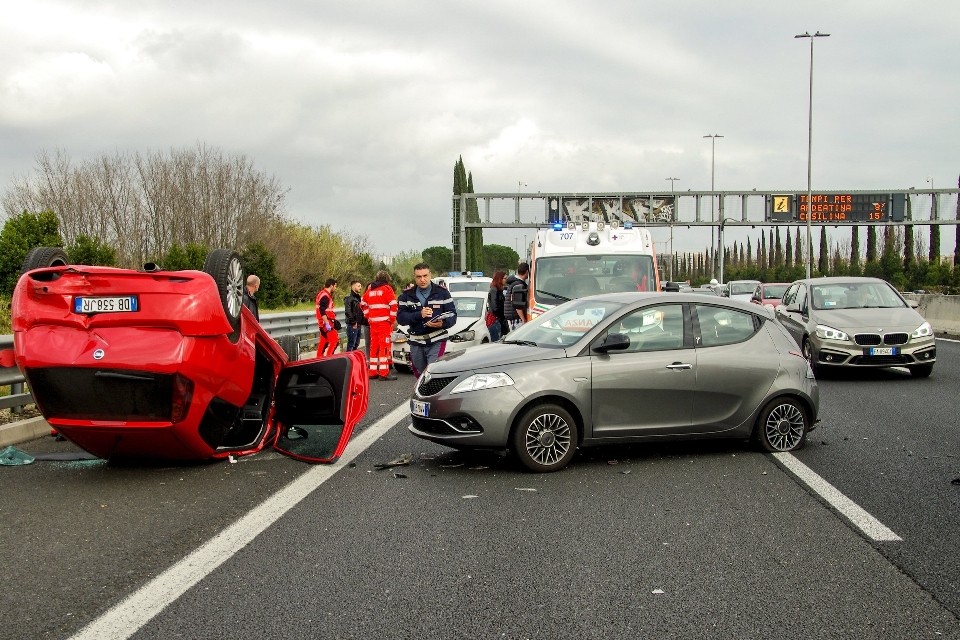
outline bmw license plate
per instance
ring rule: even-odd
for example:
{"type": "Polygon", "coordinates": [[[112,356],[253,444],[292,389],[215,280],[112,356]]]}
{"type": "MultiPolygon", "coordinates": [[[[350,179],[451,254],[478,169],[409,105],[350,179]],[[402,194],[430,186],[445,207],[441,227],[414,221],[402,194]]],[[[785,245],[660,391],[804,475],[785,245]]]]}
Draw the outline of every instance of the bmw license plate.
{"type": "Polygon", "coordinates": [[[418,416],[423,417],[428,417],[429,411],[429,403],[413,400],[411,400],[411,413],[418,416]]]}
{"type": "Polygon", "coordinates": [[[76,297],[74,301],[74,312],[79,313],[89,314],[96,313],[129,312],[135,312],[139,310],[138,299],[136,296],[120,296],[104,297],[76,297]]]}
{"type": "Polygon", "coordinates": [[[895,347],[875,347],[868,350],[868,355],[873,356],[884,356],[899,355],[899,350],[895,347]]]}

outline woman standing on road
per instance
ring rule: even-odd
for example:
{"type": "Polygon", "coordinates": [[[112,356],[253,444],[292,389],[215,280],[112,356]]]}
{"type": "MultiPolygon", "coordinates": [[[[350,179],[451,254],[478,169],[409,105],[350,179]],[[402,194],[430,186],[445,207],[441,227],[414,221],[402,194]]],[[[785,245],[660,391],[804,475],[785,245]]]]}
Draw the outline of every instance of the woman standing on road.
{"type": "Polygon", "coordinates": [[[491,342],[497,342],[501,336],[501,326],[505,324],[503,288],[506,273],[503,271],[497,271],[494,275],[492,280],[487,299],[487,315],[485,319],[490,335],[491,342]]]}

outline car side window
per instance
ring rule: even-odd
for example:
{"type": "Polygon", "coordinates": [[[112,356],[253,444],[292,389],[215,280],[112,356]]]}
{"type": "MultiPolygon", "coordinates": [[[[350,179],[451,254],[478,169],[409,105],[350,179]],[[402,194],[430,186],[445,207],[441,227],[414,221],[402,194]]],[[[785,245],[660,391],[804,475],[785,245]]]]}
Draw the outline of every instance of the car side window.
{"type": "Polygon", "coordinates": [[[806,312],[807,307],[806,292],[806,286],[802,284],[799,284],[795,296],[796,304],[802,312],[806,312]]]}
{"type": "Polygon", "coordinates": [[[787,291],[784,295],[782,301],[782,305],[789,306],[792,302],[794,298],[798,285],[794,284],[789,287],[787,291]]]}
{"type": "Polygon", "coordinates": [[[629,337],[631,343],[627,349],[616,351],[610,351],[609,355],[621,353],[657,351],[684,348],[684,321],[683,306],[679,304],[670,304],[638,309],[622,317],[610,326],[607,333],[620,333],[629,337]]]}
{"type": "Polygon", "coordinates": [[[703,305],[695,305],[699,324],[701,341],[699,345],[703,347],[719,346],[741,342],[749,338],[756,332],[758,323],[755,322],[753,314],[747,313],[724,307],[718,307],[703,305]]]}

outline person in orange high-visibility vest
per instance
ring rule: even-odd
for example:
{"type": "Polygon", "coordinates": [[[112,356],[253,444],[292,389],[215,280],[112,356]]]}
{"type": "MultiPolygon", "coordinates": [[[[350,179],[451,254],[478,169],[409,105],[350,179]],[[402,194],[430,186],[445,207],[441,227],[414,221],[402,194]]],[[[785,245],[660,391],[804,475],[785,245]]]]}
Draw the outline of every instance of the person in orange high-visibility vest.
{"type": "Polygon", "coordinates": [[[382,269],[376,275],[375,281],[370,285],[361,298],[361,308],[370,328],[369,379],[396,380],[397,376],[392,373],[392,343],[391,336],[396,320],[398,305],[394,291],[390,283],[390,274],[382,269]]]}
{"type": "Polygon", "coordinates": [[[327,278],[325,287],[321,289],[316,298],[316,313],[319,327],[320,337],[318,344],[317,356],[333,355],[339,341],[338,334],[335,328],[336,317],[332,295],[337,290],[337,281],[332,278],[327,278]]]}

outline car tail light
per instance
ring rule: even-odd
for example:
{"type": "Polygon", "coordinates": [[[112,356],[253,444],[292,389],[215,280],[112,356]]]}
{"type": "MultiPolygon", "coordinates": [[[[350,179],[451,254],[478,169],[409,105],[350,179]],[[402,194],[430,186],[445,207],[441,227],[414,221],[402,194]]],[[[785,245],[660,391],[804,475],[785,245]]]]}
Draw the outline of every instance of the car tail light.
{"type": "Polygon", "coordinates": [[[173,394],[172,403],[171,422],[176,423],[182,421],[187,415],[192,398],[193,390],[193,385],[192,381],[178,373],[173,377],[173,394]]]}

